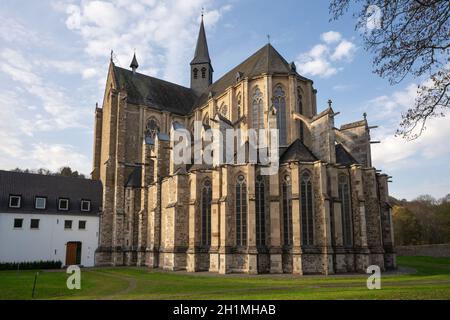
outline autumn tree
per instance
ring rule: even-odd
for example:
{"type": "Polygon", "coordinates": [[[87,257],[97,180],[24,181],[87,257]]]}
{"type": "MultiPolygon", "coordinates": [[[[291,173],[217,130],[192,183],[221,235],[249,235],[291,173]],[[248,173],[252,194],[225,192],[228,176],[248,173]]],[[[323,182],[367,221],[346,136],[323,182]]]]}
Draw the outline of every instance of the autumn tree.
{"type": "Polygon", "coordinates": [[[351,9],[357,19],[356,29],[361,31],[366,50],[374,54],[374,72],[384,78],[388,79],[391,84],[398,84],[410,74],[422,83],[418,86],[416,103],[403,115],[397,134],[409,139],[414,139],[421,135],[428,120],[435,117],[443,117],[450,107],[450,1],[446,0],[331,0],[329,9],[331,16],[331,20],[339,18],[351,9]]]}

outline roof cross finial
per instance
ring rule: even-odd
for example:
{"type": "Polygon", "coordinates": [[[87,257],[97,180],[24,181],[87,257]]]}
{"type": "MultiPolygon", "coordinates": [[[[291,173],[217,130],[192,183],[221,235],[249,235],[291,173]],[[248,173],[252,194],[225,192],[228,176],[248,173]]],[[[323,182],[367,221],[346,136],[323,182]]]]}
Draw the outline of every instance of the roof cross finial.
{"type": "Polygon", "coordinates": [[[201,13],[202,21],[204,17],[204,7],[202,7],[201,13]]]}
{"type": "Polygon", "coordinates": [[[329,98],[328,103],[329,108],[333,107],[332,106],[333,101],[330,99],[329,98]]]}
{"type": "Polygon", "coordinates": [[[270,34],[267,34],[268,42],[269,45],[271,42],[271,38],[270,34]]]}
{"type": "Polygon", "coordinates": [[[112,49],[111,48],[110,61],[113,62],[113,55],[114,53],[112,49]]]}

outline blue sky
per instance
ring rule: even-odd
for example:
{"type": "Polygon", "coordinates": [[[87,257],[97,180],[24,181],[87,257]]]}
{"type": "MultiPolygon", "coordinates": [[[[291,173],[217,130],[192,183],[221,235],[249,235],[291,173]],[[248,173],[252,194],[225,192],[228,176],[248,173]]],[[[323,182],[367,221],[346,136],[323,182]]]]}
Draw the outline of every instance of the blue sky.
{"type": "Polygon", "coordinates": [[[381,144],[373,146],[374,165],[393,176],[390,193],[396,197],[411,199],[421,194],[430,194],[438,198],[450,193],[450,149],[447,141],[450,134],[450,118],[432,120],[423,137],[410,143],[394,136],[401,115],[414,101],[416,85],[427,80],[407,78],[400,85],[392,86],[385,80],[372,73],[372,55],[364,50],[359,33],[353,29],[355,22],[350,14],[335,22],[329,22],[328,1],[286,0],[282,1],[232,0],[118,0],[114,1],[2,0],[0,4],[0,162],[0,169],[45,167],[54,170],[67,164],[89,175],[91,167],[93,124],[93,114],[96,101],[101,104],[111,48],[115,51],[114,60],[119,66],[128,67],[135,48],[140,66],[139,71],[187,86],[189,81],[189,62],[192,58],[199,24],[201,8],[206,7],[205,23],[216,79],[267,43],[267,34],[271,34],[271,43],[287,60],[296,62],[300,73],[314,80],[318,95],[319,110],[325,109],[328,98],[333,99],[333,108],[341,113],[336,120],[336,126],[361,119],[363,113],[367,111],[370,124],[381,126],[372,132],[373,140],[381,140],[381,144]]]}

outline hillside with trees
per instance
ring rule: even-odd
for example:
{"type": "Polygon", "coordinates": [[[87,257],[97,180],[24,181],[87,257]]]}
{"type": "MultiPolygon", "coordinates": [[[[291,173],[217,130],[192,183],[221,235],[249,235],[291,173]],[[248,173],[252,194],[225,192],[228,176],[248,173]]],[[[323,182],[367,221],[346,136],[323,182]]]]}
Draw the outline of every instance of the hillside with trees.
{"type": "Polygon", "coordinates": [[[393,199],[392,197],[390,202],[393,207],[393,217],[395,241],[396,245],[411,245],[434,244],[450,243],[450,194],[441,199],[436,199],[429,195],[423,195],[411,201],[393,199]]]}

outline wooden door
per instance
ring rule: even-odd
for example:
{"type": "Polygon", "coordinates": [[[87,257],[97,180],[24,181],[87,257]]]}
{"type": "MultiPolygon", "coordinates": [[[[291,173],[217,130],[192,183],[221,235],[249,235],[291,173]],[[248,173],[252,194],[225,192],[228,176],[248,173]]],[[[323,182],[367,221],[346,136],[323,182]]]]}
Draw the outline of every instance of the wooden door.
{"type": "Polygon", "coordinates": [[[81,263],[81,255],[82,243],[80,242],[68,242],[66,246],[66,266],[73,265],[80,265],[81,263]]]}

